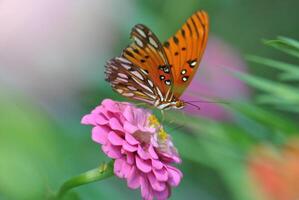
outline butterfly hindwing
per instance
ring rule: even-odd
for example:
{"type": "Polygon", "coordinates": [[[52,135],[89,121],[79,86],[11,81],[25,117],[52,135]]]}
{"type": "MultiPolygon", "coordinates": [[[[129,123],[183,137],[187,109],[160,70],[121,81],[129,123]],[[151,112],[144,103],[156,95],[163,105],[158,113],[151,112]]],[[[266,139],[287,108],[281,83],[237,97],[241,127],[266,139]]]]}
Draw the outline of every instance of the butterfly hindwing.
{"type": "Polygon", "coordinates": [[[148,77],[146,72],[125,58],[121,57],[117,57],[108,61],[106,65],[106,79],[111,85],[114,90],[123,96],[134,99],[143,101],[153,105],[159,96],[159,95],[152,81],[148,77]]]}
{"type": "Polygon", "coordinates": [[[207,13],[203,11],[198,11],[191,16],[177,33],[166,41],[164,44],[164,49],[167,56],[168,61],[171,67],[172,76],[173,80],[173,92],[175,97],[178,98],[180,97],[191,81],[199,67],[199,63],[203,55],[206,46],[208,35],[209,26],[208,17],[207,13]]]}

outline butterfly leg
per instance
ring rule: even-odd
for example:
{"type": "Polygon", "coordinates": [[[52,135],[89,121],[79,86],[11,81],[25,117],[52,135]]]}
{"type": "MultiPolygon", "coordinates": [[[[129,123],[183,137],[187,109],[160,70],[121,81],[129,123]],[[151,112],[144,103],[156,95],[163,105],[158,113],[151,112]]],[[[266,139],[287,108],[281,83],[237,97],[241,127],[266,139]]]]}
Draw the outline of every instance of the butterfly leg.
{"type": "Polygon", "coordinates": [[[164,110],[161,110],[162,122],[162,124],[165,120],[165,115],[164,110]]]}

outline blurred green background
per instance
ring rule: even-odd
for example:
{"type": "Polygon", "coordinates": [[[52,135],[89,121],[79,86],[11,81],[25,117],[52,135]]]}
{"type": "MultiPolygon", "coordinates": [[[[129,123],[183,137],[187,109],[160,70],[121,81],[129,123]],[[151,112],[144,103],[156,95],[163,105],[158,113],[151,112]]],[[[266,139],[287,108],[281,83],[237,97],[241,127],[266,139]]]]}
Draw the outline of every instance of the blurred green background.
{"type": "MultiPolygon", "coordinates": [[[[298,85],[299,75],[297,65],[289,71],[285,64],[277,66],[273,63],[262,65],[265,60],[261,61],[252,56],[246,61],[246,55],[252,54],[298,65],[297,42],[287,41],[263,45],[262,39],[275,39],[278,35],[299,39],[298,13],[299,1],[259,0],[246,1],[242,0],[154,0],[148,1],[142,0],[87,0],[81,1],[59,0],[25,0],[2,0],[0,5],[0,175],[0,199],[45,199],[55,192],[66,179],[95,167],[107,159],[101,151],[99,146],[91,141],[89,128],[80,124],[81,117],[98,104],[104,98],[123,99],[113,92],[108,84],[104,80],[104,65],[107,59],[120,55],[122,49],[129,44],[129,33],[134,24],[143,23],[152,29],[162,41],[172,35],[193,12],[202,8],[209,13],[211,26],[210,35],[233,50],[235,56],[244,63],[243,75],[233,71],[223,75],[248,83],[248,91],[242,101],[235,97],[242,93],[236,90],[228,105],[223,105],[225,113],[231,117],[223,119],[208,118],[200,114],[182,116],[181,112],[169,114],[189,121],[181,129],[175,129],[176,124],[167,124],[167,130],[172,136],[184,161],[179,167],[184,172],[184,178],[179,187],[174,189],[171,199],[233,200],[260,199],[252,186],[247,167],[248,155],[259,143],[269,143],[277,147],[298,133],[298,85]],[[281,73],[295,75],[286,81],[281,77],[281,73]]],[[[90,184],[76,189],[70,199],[140,199],[139,191],[132,191],[127,188],[125,182],[116,178],[111,178],[102,182],[90,184]]],[[[221,78],[207,83],[215,85],[227,84],[221,78]]],[[[220,73],[216,66],[211,73],[220,73]]],[[[217,60],[218,56],[209,57],[217,60]]],[[[205,104],[199,106],[204,110],[205,104]]],[[[217,89],[214,94],[217,98],[217,89]]]]}

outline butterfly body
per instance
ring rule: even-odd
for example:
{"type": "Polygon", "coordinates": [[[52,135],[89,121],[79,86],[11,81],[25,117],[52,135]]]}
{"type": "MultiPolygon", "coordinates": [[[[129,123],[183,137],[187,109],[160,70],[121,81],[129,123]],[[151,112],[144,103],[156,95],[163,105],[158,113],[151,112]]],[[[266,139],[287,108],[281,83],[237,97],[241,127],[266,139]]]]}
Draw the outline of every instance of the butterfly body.
{"type": "Polygon", "coordinates": [[[159,102],[153,105],[157,108],[161,110],[167,110],[172,108],[175,109],[182,109],[184,107],[185,103],[183,101],[179,100],[172,100],[174,101],[164,102],[159,102]]]}
{"type": "Polygon", "coordinates": [[[124,49],[122,55],[108,61],[106,65],[106,79],[111,85],[114,90],[123,96],[133,99],[145,102],[161,110],[174,109],[180,109],[184,107],[185,103],[180,97],[191,81],[195,73],[199,67],[199,62],[202,57],[207,42],[208,32],[208,15],[203,11],[198,11],[190,17],[177,33],[162,44],[151,30],[142,24],[135,25],[132,30],[131,36],[135,41],[130,45],[124,49]]]}

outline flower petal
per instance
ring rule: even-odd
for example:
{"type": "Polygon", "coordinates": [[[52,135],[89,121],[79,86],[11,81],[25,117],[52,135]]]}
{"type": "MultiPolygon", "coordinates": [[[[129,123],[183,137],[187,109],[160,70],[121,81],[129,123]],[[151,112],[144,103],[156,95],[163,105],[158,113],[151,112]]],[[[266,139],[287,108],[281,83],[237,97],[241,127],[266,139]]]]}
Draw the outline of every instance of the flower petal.
{"type": "Polygon", "coordinates": [[[98,106],[91,111],[92,114],[97,114],[95,115],[102,113],[103,109],[103,106],[101,105],[99,106],[98,106]]]}
{"type": "Polygon", "coordinates": [[[124,178],[127,178],[131,170],[132,166],[130,165],[126,162],[124,162],[122,166],[121,173],[122,173],[124,178]]]}
{"type": "Polygon", "coordinates": [[[92,129],[92,140],[98,143],[102,144],[106,144],[107,142],[107,137],[109,132],[109,128],[105,126],[97,126],[92,129]]]}
{"type": "Polygon", "coordinates": [[[131,134],[136,132],[138,129],[137,127],[126,121],[124,123],[124,130],[129,133],[131,133],[131,134]]]}
{"type": "Polygon", "coordinates": [[[179,184],[182,177],[182,175],[181,171],[180,171],[176,168],[171,166],[167,166],[167,170],[169,175],[169,177],[168,181],[170,185],[176,187],[174,186],[178,186],[178,184],[179,184]]]}
{"type": "MultiPolygon", "coordinates": [[[[139,141],[134,138],[130,133],[126,133],[125,136],[126,141],[130,144],[133,145],[135,145],[139,144],[139,141]]],[[[125,128],[124,128],[125,130],[127,129],[125,128]]]]}
{"type": "Polygon", "coordinates": [[[128,122],[132,123],[134,119],[134,115],[133,110],[131,106],[127,106],[124,111],[123,114],[123,115],[128,122]]]}
{"type": "Polygon", "coordinates": [[[95,117],[95,122],[99,125],[105,125],[109,123],[109,121],[102,115],[100,114],[95,117]]]}
{"type": "Polygon", "coordinates": [[[143,172],[146,173],[150,172],[152,169],[151,165],[149,164],[150,163],[143,160],[138,156],[137,155],[135,156],[136,164],[137,168],[143,172]]]}
{"type": "Polygon", "coordinates": [[[81,119],[81,123],[85,125],[91,125],[95,126],[97,125],[95,119],[95,115],[91,114],[88,114],[82,117],[84,118],[81,119]]]}
{"type": "Polygon", "coordinates": [[[102,149],[105,154],[111,158],[116,159],[122,157],[122,155],[120,151],[120,147],[118,147],[111,145],[109,142],[104,145],[102,145],[102,149]]]}
{"type": "Polygon", "coordinates": [[[165,182],[159,182],[156,178],[153,173],[149,173],[147,176],[152,188],[156,191],[161,191],[165,190],[166,186],[165,182]]]}
{"type": "Polygon", "coordinates": [[[135,158],[133,153],[127,151],[126,154],[127,158],[126,156],[127,160],[127,164],[128,163],[132,165],[134,164],[135,158]]]}
{"type": "Polygon", "coordinates": [[[158,200],[167,200],[169,198],[170,194],[170,187],[166,187],[165,190],[161,191],[153,191],[154,194],[157,199],[158,200]]]}
{"type": "Polygon", "coordinates": [[[153,159],[158,159],[158,156],[153,146],[154,145],[150,145],[148,149],[149,154],[150,154],[153,159]]]}
{"type": "Polygon", "coordinates": [[[158,181],[167,181],[168,179],[168,173],[166,169],[164,168],[163,168],[159,170],[157,169],[153,169],[153,172],[155,176],[158,181]]]}
{"type": "Polygon", "coordinates": [[[104,101],[103,99],[102,105],[109,111],[114,113],[119,112],[120,112],[120,108],[117,102],[114,101],[110,99],[105,99],[104,101]]]}
{"type": "Polygon", "coordinates": [[[134,165],[131,169],[130,173],[128,175],[127,180],[127,184],[129,188],[134,189],[138,189],[136,188],[140,187],[140,175],[138,171],[134,165]]]}
{"type": "Polygon", "coordinates": [[[140,158],[143,158],[141,159],[146,160],[150,158],[149,154],[145,151],[143,149],[139,144],[137,152],[140,158]]]}
{"type": "Polygon", "coordinates": [[[142,176],[140,178],[141,182],[140,180],[141,186],[141,194],[143,199],[146,200],[152,200],[153,198],[153,194],[149,183],[146,177],[142,176]]]}
{"type": "Polygon", "coordinates": [[[123,144],[124,140],[117,134],[113,131],[110,131],[108,135],[108,139],[110,143],[111,141],[111,144],[116,145],[118,146],[123,144]]]}
{"type": "Polygon", "coordinates": [[[126,142],[124,142],[122,146],[123,149],[130,152],[134,152],[137,151],[137,147],[129,144],[126,142]]]}
{"type": "Polygon", "coordinates": [[[162,162],[158,160],[152,159],[152,166],[156,169],[162,169],[164,165],[163,164],[162,162]]]}
{"type": "Polygon", "coordinates": [[[123,128],[121,124],[118,119],[117,119],[114,117],[110,119],[109,122],[110,127],[114,130],[123,131],[123,128]]]}
{"type": "Polygon", "coordinates": [[[118,158],[120,159],[116,159],[114,162],[114,174],[119,177],[122,177],[121,172],[122,166],[125,161],[124,162],[123,158],[118,158]]]}

